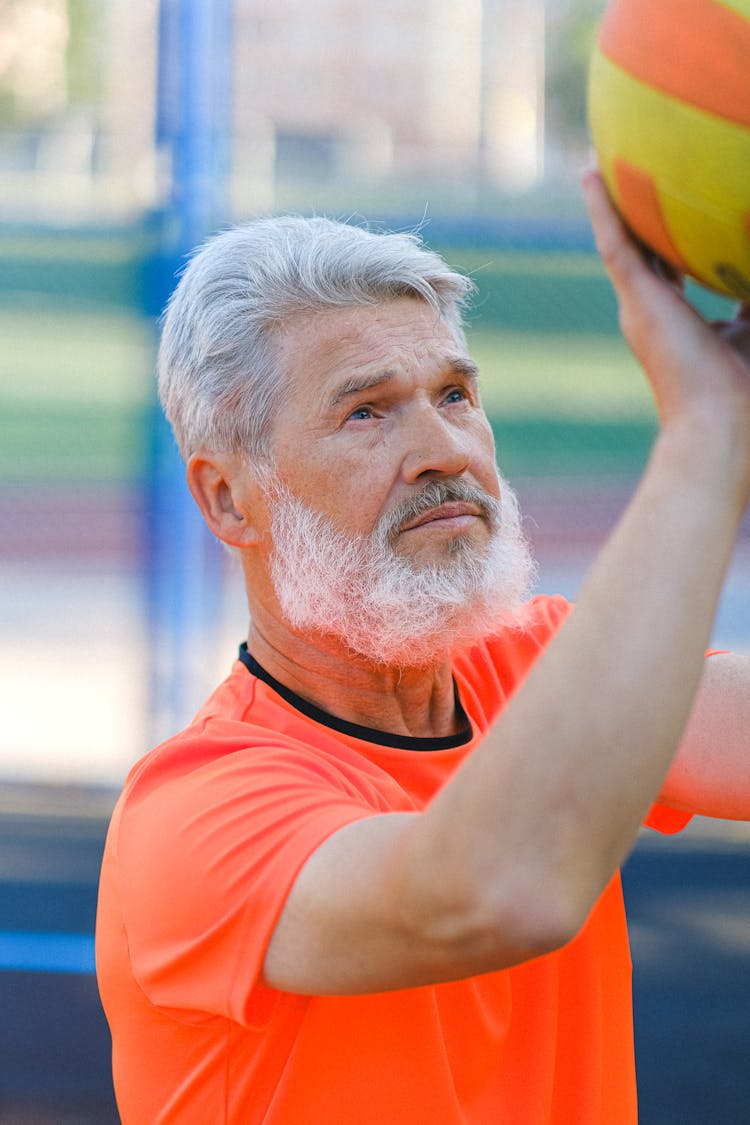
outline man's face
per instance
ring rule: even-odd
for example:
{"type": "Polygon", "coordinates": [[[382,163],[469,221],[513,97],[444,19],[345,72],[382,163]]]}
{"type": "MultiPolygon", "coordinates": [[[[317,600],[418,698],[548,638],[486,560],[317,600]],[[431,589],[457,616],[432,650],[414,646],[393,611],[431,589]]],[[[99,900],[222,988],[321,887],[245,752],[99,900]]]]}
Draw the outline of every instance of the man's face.
{"type": "Polygon", "coordinates": [[[380,306],[298,318],[284,330],[281,359],[292,389],[280,412],[273,433],[274,471],[265,478],[272,546],[269,566],[282,613],[295,628],[336,637],[350,649],[374,662],[405,665],[425,663],[492,630],[524,594],[531,568],[512,493],[504,487],[502,502],[490,427],[479,402],[475,367],[426,303],[406,298],[380,306]]]}
{"type": "MultiPolygon", "coordinates": [[[[291,391],[279,413],[271,438],[278,475],[296,497],[331,520],[336,529],[350,535],[369,536],[385,515],[419,494],[428,481],[458,479],[480,487],[495,499],[500,495],[492,432],[479,400],[476,369],[444,324],[424,301],[405,298],[378,305],[299,316],[284,328],[281,339],[280,367],[290,373],[291,391]]],[[[439,560],[457,538],[486,544],[489,532],[486,519],[469,505],[443,507],[397,532],[392,545],[397,553],[416,562],[439,560]]]]}

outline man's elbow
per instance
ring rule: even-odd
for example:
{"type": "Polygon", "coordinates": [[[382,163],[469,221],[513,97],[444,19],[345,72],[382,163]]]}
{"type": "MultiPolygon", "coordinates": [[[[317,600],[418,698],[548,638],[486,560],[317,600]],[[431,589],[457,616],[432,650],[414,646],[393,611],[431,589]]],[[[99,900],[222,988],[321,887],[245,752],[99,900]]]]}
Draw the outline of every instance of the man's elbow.
{"type": "Polygon", "coordinates": [[[530,878],[526,880],[514,880],[512,887],[499,891],[490,902],[488,925],[500,941],[502,933],[508,936],[517,952],[514,958],[518,963],[557,951],[573,939],[582,928],[590,908],[578,895],[567,893],[563,883],[545,884],[542,880],[530,878]]]}
{"type": "Polygon", "coordinates": [[[499,881],[471,892],[466,885],[452,898],[446,893],[441,910],[432,914],[426,943],[436,950],[441,961],[458,969],[455,975],[470,976],[503,969],[556,951],[573,939],[584,924],[591,904],[580,900],[580,896],[567,893],[562,886],[547,887],[539,880],[524,880],[515,876],[510,880],[499,881]]]}

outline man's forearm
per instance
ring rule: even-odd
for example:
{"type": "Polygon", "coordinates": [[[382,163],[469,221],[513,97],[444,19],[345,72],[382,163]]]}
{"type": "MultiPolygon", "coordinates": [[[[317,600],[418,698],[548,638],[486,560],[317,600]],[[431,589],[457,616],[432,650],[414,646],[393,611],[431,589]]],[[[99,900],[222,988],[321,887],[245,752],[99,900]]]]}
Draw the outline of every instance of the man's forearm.
{"type": "Polygon", "coordinates": [[[651,384],[661,428],[648,468],[631,504],[592,568],[576,608],[483,741],[422,813],[369,817],[334,834],[311,857],[296,882],[269,948],[266,969],[270,984],[297,991],[373,991],[414,986],[499,969],[553,949],[572,937],[632,844],[647,807],[660,791],[683,731],[699,680],[716,606],[741,516],[750,496],[750,368],[734,338],[731,345],[686,303],[678,287],[652,274],[614,212],[596,175],[584,184],[598,246],[617,293],[622,331],[651,384]]]}
{"type": "Polygon", "coordinates": [[[645,812],[658,793],[680,739],[701,674],[704,652],[744,502],[718,434],[696,446],[697,434],[687,425],[670,429],[659,438],[648,469],[634,500],[594,565],[571,616],[476,754],[437,798],[424,819],[426,847],[457,824],[467,825],[450,851],[436,850],[450,867],[435,878],[438,894],[460,885],[496,912],[508,938],[509,912],[518,911],[519,944],[554,943],[573,934],[631,846],[645,812]]]}

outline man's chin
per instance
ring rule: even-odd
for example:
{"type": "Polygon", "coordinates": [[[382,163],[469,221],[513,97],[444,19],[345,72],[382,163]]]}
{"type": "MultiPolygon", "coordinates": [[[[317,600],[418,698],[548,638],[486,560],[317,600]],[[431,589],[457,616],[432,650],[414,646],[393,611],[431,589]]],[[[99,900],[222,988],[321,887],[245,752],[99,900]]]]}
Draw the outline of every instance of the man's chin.
{"type": "Polygon", "coordinates": [[[449,521],[436,521],[435,525],[426,525],[424,532],[421,527],[401,534],[392,546],[394,556],[417,570],[443,566],[452,562],[478,561],[485,557],[489,548],[490,537],[485,525],[477,523],[474,527],[458,529],[449,526],[449,521]]]}
{"type": "Polygon", "coordinates": [[[466,650],[501,630],[506,622],[506,616],[485,608],[466,608],[446,613],[443,621],[421,630],[415,616],[403,613],[401,622],[391,619],[368,630],[355,626],[351,629],[343,628],[327,634],[337,647],[341,647],[347,656],[374,667],[405,670],[435,667],[450,659],[455,652],[466,650]]]}

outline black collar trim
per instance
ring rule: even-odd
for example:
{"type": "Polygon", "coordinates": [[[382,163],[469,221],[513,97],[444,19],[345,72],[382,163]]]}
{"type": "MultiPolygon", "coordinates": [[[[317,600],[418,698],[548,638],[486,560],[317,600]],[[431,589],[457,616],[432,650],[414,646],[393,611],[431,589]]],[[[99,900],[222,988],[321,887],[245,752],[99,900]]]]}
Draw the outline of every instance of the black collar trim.
{"type": "Polygon", "coordinates": [[[439,738],[430,738],[403,736],[349,722],[322,710],[283,685],[267,672],[248,651],[247,644],[243,642],[239,650],[239,658],[251,674],[262,680],[297,710],[323,725],[350,736],[366,742],[399,749],[423,751],[437,751],[459,747],[470,742],[473,734],[469,720],[465,713],[454,680],[454,695],[461,728],[456,734],[439,738]]]}

